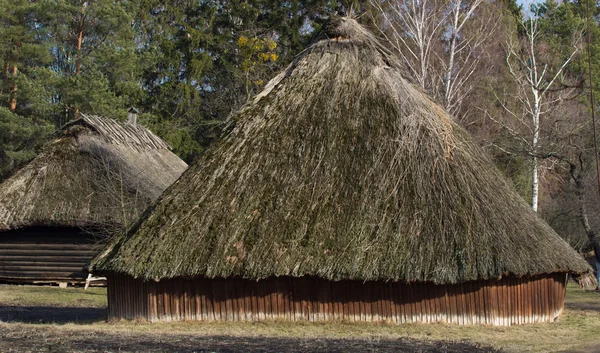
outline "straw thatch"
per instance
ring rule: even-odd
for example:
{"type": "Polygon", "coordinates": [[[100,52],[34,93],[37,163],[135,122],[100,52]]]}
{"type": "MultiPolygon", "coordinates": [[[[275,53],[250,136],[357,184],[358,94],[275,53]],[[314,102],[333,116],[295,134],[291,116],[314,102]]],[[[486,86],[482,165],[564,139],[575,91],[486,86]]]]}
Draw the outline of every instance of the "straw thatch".
{"type": "Polygon", "coordinates": [[[80,119],[70,122],[54,133],[53,138],[36,158],[0,185],[0,231],[29,227],[46,226],[105,227],[122,226],[135,220],[140,213],[180,176],[188,165],[171,152],[167,144],[148,130],[138,125],[122,124],[107,118],[83,115],[80,119]]]}
{"type": "Polygon", "coordinates": [[[266,86],[265,90],[233,117],[230,131],[171,187],[127,236],[117,239],[92,261],[96,270],[118,272],[145,279],[160,279],[191,276],[260,279],[275,276],[312,276],[328,279],[423,281],[439,284],[558,272],[589,274],[590,266],[530,209],[476,143],[436,104],[403,78],[397,59],[385,51],[373,35],[352,19],[334,19],[318,40],[266,86]]]}

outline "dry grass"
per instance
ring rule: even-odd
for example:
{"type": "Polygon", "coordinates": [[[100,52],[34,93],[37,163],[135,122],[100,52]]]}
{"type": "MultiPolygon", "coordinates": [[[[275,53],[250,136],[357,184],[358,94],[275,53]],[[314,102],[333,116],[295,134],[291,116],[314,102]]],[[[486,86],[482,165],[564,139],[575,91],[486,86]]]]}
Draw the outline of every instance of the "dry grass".
{"type": "MultiPolygon", "coordinates": [[[[175,335],[252,337],[357,339],[391,339],[406,338],[428,340],[462,341],[466,340],[512,352],[549,352],[581,350],[583,352],[594,352],[600,349],[598,337],[600,330],[600,294],[596,292],[586,292],[571,283],[567,288],[566,310],[558,322],[524,326],[505,327],[412,324],[403,325],[375,324],[359,324],[344,322],[320,323],[294,323],[279,321],[271,321],[255,323],[247,322],[224,323],[220,322],[203,323],[199,322],[151,323],[136,321],[124,321],[106,322],[101,319],[87,324],[68,323],[64,324],[39,324],[5,323],[12,330],[31,330],[35,328],[45,329],[54,332],[64,332],[69,335],[87,332],[96,332],[122,335],[126,337],[133,335],[146,335],[163,339],[175,335]]],[[[83,302],[96,307],[106,305],[105,289],[95,288],[87,291],[77,288],[62,289],[50,287],[10,286],[0,286],[0,308],[5,304],[29,306],[80,306],[83,302]]]]}
{"type": "Polygon", "coordinates": [[[76,308],[90,307],[95,308],[106,307],[107,303],[106,288],[98,288],[92,287],[87,290],[72,287],[63,289],[58,287],[46,286],[30,286],[8,285],[0,285],[0,306],[8,305],[13,306],[38,306],[61,307],[78,307],[76,308]]]}

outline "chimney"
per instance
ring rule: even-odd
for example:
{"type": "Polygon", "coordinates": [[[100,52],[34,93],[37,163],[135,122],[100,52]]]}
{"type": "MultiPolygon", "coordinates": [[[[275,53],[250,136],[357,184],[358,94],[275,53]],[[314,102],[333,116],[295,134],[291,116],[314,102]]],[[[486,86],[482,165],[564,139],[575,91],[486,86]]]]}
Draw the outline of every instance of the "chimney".
{"type": "Polygon", "coordinates": [[[128,123],[133,126],[136,126],[137,120],[137,115],[139,112],[135,107],[131,107],[128,111],[128,123]]]}

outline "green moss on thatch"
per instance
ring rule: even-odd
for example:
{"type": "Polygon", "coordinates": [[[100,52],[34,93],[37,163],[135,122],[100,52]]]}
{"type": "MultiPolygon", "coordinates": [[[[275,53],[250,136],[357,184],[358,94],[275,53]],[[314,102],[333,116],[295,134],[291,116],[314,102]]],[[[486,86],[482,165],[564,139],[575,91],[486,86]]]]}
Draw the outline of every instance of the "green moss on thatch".
{"type": "Polygon", "coordinates": [[[269,83],[263,92],[233,117],[232,130],[184,174],[149,211],[129,235],[114,242],[94,260],[95,270],[120,272],[147,279],[187,276],[262,278],[273,276],[314,276],[334,280],[345,279],[427,281],[443,283],[557,272],[589,273],[590,269],[578,254],[529,208],[470,137],[436,104],[402,77],[396,59],[385,51],[374,37],[352,19],[339,19],[287,69],[269,83]]]}
{"type": "Polygon", "coordinates": [[[143,210],[163,192],[188,166],[170,151],[167,144],[143,127],[117,123],[110,119],[85,115],[80,119],[69,123],[54,133],[53,138],[35,159],[0,185],[0,231],[36,226],[120,227],[137,219],[143,210]]]}

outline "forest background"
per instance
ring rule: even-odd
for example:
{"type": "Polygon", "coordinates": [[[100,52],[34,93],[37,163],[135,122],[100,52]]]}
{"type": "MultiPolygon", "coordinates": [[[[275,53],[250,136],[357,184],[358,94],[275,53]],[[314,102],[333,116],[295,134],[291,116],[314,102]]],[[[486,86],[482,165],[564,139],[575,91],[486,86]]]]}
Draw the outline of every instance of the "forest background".
{"type": "Polygon", "coordinates": [[[580,251],[590,250],[589,241],[600,229],[600,200],[597,180],[590,90],[600,88],[600,7],[598,1],[586,0],[517,5],[516,0],[381,0],[359,1],[308,0],[135,0],[131,1],[91,0],[0,0],[0,153],[0,182],[34,157],[53,130],[82,113],[125,119],[129,106],[140,110],[139,121],[168,142],[182,159],[191,163],[221,134],[226,120],[308,45],[330,14],[351,12],[374,31],[404,62],[407,77],[451,113],[455,120],[476,138],[521,194],[562,237],[580,251]]]}

